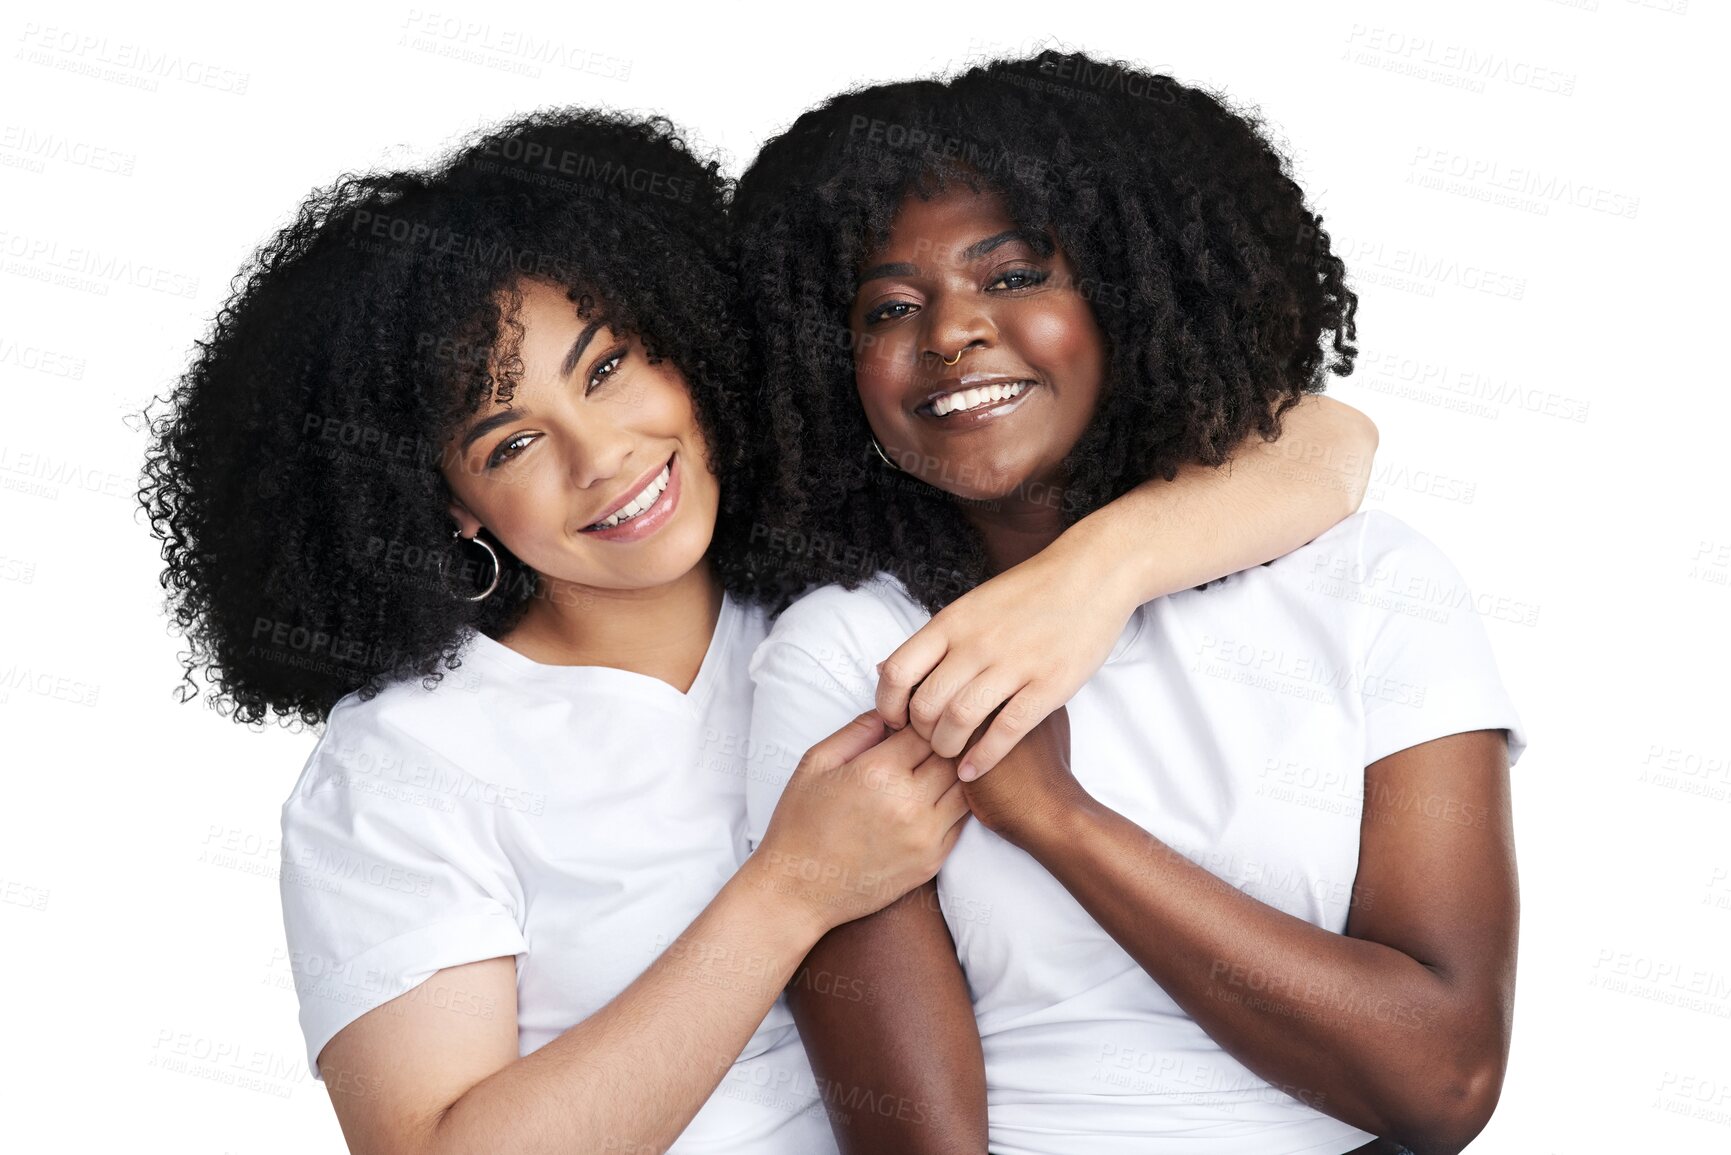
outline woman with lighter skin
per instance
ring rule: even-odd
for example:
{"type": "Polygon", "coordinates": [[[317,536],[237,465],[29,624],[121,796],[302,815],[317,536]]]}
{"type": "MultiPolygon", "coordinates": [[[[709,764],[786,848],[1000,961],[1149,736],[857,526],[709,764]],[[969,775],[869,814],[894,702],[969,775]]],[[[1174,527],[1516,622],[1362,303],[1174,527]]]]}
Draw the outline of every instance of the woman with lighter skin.
{"type": "MultiPolygon", "coordinates": [[[[929,880],[966,820],[954,766],[912,728],[891,735],[867,708],[795,753],[752,746],[750,659],[775,611],[806,587],[809,558],[766,529],[757,487],[773,456],[747,379],[718,165],[694,155],[666,123],[571,109],[529,116],[478,136],[428,170],[349,177],[314,195],[248,266],[154,429],[141,498],[162,543],[171,610],[217,703],[240,721],[297,720],[323,733],[283,807],[282,903],[309,1058],[354,1152],[559,1151],[800,1153],[833,1149],[823,1103],[780,992],[822,935],[929,880]],[[791,754],[801,777],[747,858],[745,785],[791,754]]],[[[1130,603],[1268,557],[1350,513],[1363,469],[1318,473],[1296,492],[1283,483],[1284,457],[1256,444],[1235,473],[1209,471],[1135,492],[977,596],[1075,606],[1074,622],[982,623],[959,610],[936,634],[945,648],[1016,656],[1061,643],[1081,665],[1130,603]],[[1242,511],[1224,532],[1198,532],[1198,522],[1242,511]],[[1108,611],[1087,596],[1110,588],[1108,611]]],[[[1318,407],[1286,451],[1366,460],[1372,436],[1353,415],[1318,407]]]]}
{"type": "MultiPolygon", "coordinates": [[[[954,661],[947,704],[912,699],[912,727],[960,767],[974,817],[931,886],[826,936],[803,965],[907,997],[862,999],[796,981],[789,1000],[819,1079],[869,1088],[871,1102],[920,1104],[921,1111],[835,1111],[837,1137],[847,1152],[995,1151],[1001,1155],[1286,1155],[1459,1150],[1486,1124],[1498,1098],[1511,1030],[1517,901],[1507,770],[1526,742],[1462,579],[1438,548],[1392,516],[1362,512],[1272,563],[1151,601],[1119,620],[1104,663],[1065,699],[1032,690],[1019,743],[983,777],[968,769],[998,702],[1021,700],[1015,673],[984,652],[954,661]]],[[[1320,221],[1255,123],[1213,95],[1120,63],[1048,52],[976,67],[951,81],[886,85],[836,96],[765,145],[734,200],[745,273],[760,271],[752,319],[769,358],[763,383],[781,452],[768,491],[783,534],[854,541],[857,552],[828,558],[828,583],[783,612],[753,659],[755,744],[792,750],[884,693],[871,671],[883,656],[923,652],[916,638],[957,594],[1012,570],[1141,477],[1207,462],[1352,367],[1356,301],[1320,221]],[[791,345],[787,332],[846,324],[851,355],[791,345]],[[876,471],[836,469],[840,448],[869,435],[886,451],[876,471]],[[926,568],[874,573],[873,558],[919,555],[926,568]]],[[[768,774],[749,783],[754,840],[782,793],[768,774]]],[[[1047,607],[1003,604],[1005,627],[1047,607]]]]}

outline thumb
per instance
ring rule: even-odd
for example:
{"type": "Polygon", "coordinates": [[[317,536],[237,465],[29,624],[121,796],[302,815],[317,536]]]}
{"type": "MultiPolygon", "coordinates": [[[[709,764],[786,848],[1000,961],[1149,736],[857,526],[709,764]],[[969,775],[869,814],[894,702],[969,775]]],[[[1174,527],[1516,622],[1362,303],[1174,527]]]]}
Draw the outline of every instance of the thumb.
{"type": "Polygon", "coordinates": [[[877,745],[885,736],[885,723],[874,711],[866,711],[809,749],[806,756],[815,767],[830,768],[847,763],[877,745]]]}

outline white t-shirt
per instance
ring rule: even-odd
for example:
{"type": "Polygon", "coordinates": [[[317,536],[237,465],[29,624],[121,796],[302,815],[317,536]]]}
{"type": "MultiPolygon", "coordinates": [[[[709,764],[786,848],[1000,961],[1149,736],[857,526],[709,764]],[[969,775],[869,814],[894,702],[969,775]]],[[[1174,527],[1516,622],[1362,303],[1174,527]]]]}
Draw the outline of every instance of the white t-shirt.
{"type": "MultiPolygon", "coordinates": [[[[1500,680],[1471,595],[1452,565],[1428,540],[1392,516],[1357,513],[1296,552],[1218,583],[1151,601],[1134,614],[1102,669],[1068,702],[1073,774],[1091,795],[1256,899],[1339,934],[1344,931],[1357,864],[1365,766],[1411,745],[1473,729],[1508,729],[1512,761],[1525,745],[1517,716],[1500,680]]],[[[1310,1093],[1274,1087],[1235,1060],[1208,1036],[1031,856],[972,821],[938,876],[939,900],[970,987],[984,1047],[992,1150],[1007,1155],[1289,1155],[1346,1152],[1373,1137],[1307,1106],[1310,1093]]],[[[754,744],[801,750],[874,703],[877,664],[930,619],[893,577],[881,574],[854,592],[828,585],[786,609],[752,659],[754,744]]],[[[760,839],[791,764],[749,782],[750,838],[760,839]]],[[[1472,821],[1441,800],[1416,795],[1396,804],[1435,809],[1440,820],[1472,821]]]]}
{"type": "MultiPolygon", "coordinates": [[[[310,1065],[340,1028],[447,967],[505,955],[516,956],[519,1054],[533,1052],[600,1008],[643,972],[713,898],[745,857],[745,776],[751,690],[746,663],[768,628],[764,612],[726,597],[696,681],[686,694],[653,677],[611,668],[546,666],[478,634],[435,689],[399,682],[367,702],[352,695],[339,702],[282,813],[282,893],[286,931],[310,1065]]],[[[836,1150],[809,1065],[784,1001],[778,1000],[716,1091],[671,1150],[682,1153],[795,1155],[836,1150]]],[[[481,1016],[495,1011],[472,1000],[452,1009],[481,1016]]]]}

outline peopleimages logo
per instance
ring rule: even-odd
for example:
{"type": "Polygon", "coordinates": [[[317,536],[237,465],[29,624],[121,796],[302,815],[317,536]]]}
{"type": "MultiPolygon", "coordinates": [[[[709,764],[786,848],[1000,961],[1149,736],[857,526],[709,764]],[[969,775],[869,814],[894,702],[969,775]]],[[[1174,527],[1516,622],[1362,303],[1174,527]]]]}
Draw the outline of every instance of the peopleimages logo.
{"type": "Polygon", "coordinates": [[[1550,205],[1564,204],[1618,218],[1635,219],[1639,208],[1640,198],[1526,165],[1511,165],[1497,159],[1434,148],[1421,144],[1417,146],[1407,179],[1424,187],[1487,199],[1479,194],[1504,193],[1514,199],[1495,202],[1548,216],[1550,205]]]}
{"type": "Polygon", "coordinates": [[[64,244],[59,240],[0,230],[0,255],[7,259],[5,272],[27,278],[103,295],[114,285],[119,284],[178,297],[190,298],[196,295],[199,281],[196,277],[164,267],[85,245],[64,244]]]}

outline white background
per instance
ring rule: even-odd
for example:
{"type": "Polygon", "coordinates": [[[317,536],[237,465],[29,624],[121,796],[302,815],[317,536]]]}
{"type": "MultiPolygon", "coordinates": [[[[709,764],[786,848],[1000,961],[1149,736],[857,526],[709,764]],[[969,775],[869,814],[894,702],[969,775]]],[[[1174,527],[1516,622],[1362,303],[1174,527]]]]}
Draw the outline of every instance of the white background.
{"type": "Polygon", "coordinates": [[[1726,301],[1721,8],[1701,0],[1479,0],[1410,6],[1370,3],[744,6],[311,3],[160,11],[28,0],[0,24],[0,733],[0,1037],[0,1123],[8,1149],[298,1153],[343,1149],[325,1093],[305,1072],[276,893],[278,811],[314,739],[308,733],[251,732],[174,697],[177,645],[161,617],[155,548],[130,501],[144,441],[124,420],[179,373],[243,259],[310,191],[346,170],[414,164],[472,128],[549,103],[595,103],[668,113],[741,167],[764,137],[840,86],[937,72],[983,52],[1018,51],[1047,36],[1215,87],[1257,107],[1294,158],[1361,295],[1361,371],[1331,388],[1375,417],[1383,438],[1371,498],[1438,541],[1477,590],[1498,657],[1533,739],[1514,781],[1524,911],[1514,1048],[1501,1108],[1473,1152],[1731,1151],[1731,742],[1725,717],[1731,526],[1725,498],[1726,374],[1718,362],[1726,301]],[[575,67],[523,57],[526,36],[552,42],[575,67]]]}

